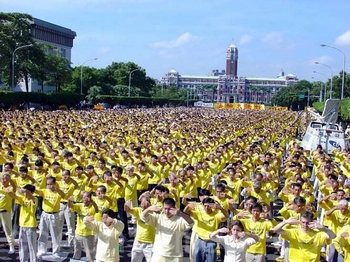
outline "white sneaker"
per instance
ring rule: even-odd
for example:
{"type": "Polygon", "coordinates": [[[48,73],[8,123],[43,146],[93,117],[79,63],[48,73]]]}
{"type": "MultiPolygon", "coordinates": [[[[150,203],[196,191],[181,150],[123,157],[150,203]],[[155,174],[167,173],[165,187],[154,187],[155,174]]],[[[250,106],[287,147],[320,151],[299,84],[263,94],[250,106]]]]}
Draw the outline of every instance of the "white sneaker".
{"type": "Polygon", "coordinates": [[[11,255],[15,253],[15,250],[12,248],[10,248],[9,252],[8,250],[8,255],[11,255]]]}

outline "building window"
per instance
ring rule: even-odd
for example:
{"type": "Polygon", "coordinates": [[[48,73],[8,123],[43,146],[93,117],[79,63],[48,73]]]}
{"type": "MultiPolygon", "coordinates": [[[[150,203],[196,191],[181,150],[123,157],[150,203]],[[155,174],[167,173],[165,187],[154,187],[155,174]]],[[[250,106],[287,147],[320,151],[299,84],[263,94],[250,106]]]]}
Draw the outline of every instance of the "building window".
{"type": "Polygon", "coordinates": [[[67,58],[66,57],[66,49],[62,48],[61,49],[61,57],[67,58]]]}

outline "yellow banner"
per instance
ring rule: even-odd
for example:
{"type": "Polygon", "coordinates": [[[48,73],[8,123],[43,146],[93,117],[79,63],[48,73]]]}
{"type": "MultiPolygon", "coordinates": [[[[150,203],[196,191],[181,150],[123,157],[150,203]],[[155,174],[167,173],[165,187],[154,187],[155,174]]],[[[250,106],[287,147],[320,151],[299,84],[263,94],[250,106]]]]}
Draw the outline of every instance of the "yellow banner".
{"type": "Polygon", "coordinates": [[[266,106],[262,104],[241,103],[214,103],[214,108],[221,109],[234,109],[257,110],[268,110],[281,111],[288,110],[288,108],[287,107],[273,106],[266,106]]]}

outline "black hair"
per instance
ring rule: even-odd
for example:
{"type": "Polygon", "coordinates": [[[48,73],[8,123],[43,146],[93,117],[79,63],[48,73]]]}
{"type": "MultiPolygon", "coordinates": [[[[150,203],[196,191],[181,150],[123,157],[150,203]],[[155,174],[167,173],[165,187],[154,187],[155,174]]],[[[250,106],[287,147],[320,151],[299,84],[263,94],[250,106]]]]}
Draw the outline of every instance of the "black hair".
{"type": "Polygon", "coordinates": [[[254,209],[259,209],[260,212],[264,211],[263,210],[263,208],[261,204],[259,203],[253,203],[251,207],[250,206],[251,210],[254,209]]]}
{"type": "Polygon", "coordinates": [[[27,184],[22,188],[25,189],[31,192],[32,193],[36,192],[35,191],[35,186],[30,184],[27,184]]]}
{"type": "Polygon", "coordinates": [[[103,211],[102,214],[107,214],[109,217],[114,218],[115,218],[115,212],[114,211],[110,209],[107,209],[103,211]]]}
{"type": "Polygon", "coordinates": [[[169,205],[174,208],[176,204],[175,200],[171,198],[165,198],[163,201],[163,205],[169,205]]]}

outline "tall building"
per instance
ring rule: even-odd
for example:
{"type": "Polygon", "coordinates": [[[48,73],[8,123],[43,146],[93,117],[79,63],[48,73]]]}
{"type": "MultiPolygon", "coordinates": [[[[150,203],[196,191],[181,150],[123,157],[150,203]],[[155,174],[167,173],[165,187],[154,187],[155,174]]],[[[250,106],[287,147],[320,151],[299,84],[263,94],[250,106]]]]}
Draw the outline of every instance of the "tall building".
{"type": "Polygon", "coordinates": [[[211,74],[206,76],[182,75],[175,70],[171,70],[161,79],[161,83],[166,86],[173,85],[179,88],[186,88],[190,90],[191,98],[198,99],[205,101],[230,102],[235,102],[270,103],[273,96],[284,87],[290,86],[297,82],[298,78],[292,74],[285,75],[283,70],[279,73],[277,77],[248,77],[238,76],[238,49],[233,43],[227,48],[226,55],[226,71],[213,70],[211,74]]]}
{"type": "Polygon", "coordinates": [[[237,77],[238,61],[238,51],[237,47],[233,44],[231,44],[228,48],[226,54],[226,75],[230,76],[231,77],[237,77]]]}
{"type": "MultiPolygon", "coordinates": [[[[35,18],[34,17],[32,22],[31,20],[31,33],[35,41],[39,43],[47,44],[51,45],[58,55],[66,58],[70,64],[71,61],[71,52],[73,45],[73,39],[77,36],[76,32],[64,27],[54,24],[35,18]]],[[[35,79],[29,79],[29,83],[28,86],[29,92],[36,92],[41,91],[42,87],[40,82],[35,79]]],[[[16,87],[15,85],[14,91],[26,91],[25,83],[22,80],[16,87]]],[[[44,86],[44,92],[52,92],[56,91],[55,86],[44,86]]]]}

